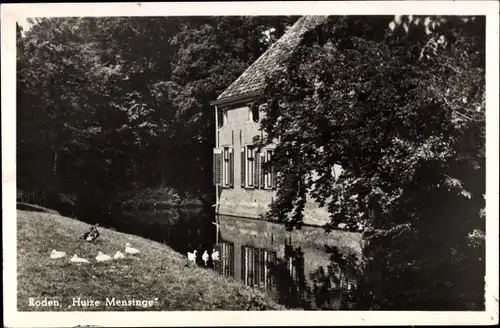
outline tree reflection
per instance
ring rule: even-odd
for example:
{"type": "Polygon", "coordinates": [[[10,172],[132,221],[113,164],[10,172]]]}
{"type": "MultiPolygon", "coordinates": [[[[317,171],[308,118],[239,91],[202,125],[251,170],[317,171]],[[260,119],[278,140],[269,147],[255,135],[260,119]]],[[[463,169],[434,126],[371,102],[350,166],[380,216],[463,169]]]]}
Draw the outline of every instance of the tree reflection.
{"type": "Polygon", "coordinates": [[[342,310],[352,309],[354,306],[355,298],[357,270],[353,267],[357,260],[354,255],[344,255],[335,247],[325,246],[326,251],[330,253],[330,262],[326,267],[320,266],[314,270],[309,275],[309,283],[306,279],[304,267],[304,253],[300,247],[294,247],[290,245],[285,245],[285,255],[283,259],[278,259],[273,263],[269,263],[270,269],[270,273],[275,277],[276,283],[276,291],[279,302],[287,307],[307,309],[342,310]]]}

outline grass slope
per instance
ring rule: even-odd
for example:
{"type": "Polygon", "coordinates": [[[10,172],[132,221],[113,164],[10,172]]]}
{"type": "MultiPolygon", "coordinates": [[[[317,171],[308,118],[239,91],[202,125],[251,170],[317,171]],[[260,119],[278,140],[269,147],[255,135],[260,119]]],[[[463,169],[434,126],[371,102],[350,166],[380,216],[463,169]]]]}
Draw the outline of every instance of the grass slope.
{"type": "Polygon", "coordinates": [[[78,237],[89,228],[88,224],[56,214],[17,210],[18,265],[18,311],[125,311],[202,310],[281,310],[285,309],[260,292],[242,285],[211,270],[198,267],[186,267],[185,257],[166,246],[140,237],[100,228],[101,235],[96,244],[89,244],[78,237]],[[123,251],[126,241],[141,250],[141,255],[111,262],[97,263],[95,257],[99,251],[112,255],[119,250],[123,251]],[[145,308],[140,306],[114,306],[105,304],[105,299],[121,299],[153,300],[154,306],[145,308]],[[58,300],[61,307],[37,307],[29,306],[29,297],[41,300],[45,298],[58,300]],[[102,301],[99,307],[86,307],[70,306],[77,297],[102,301]],[[70,263],[69,258],[75,253],[91,261],[90,265],[70,263]],[[66,251],[68,255],[62,259],[50,259],[51,249],[66,251]]]}

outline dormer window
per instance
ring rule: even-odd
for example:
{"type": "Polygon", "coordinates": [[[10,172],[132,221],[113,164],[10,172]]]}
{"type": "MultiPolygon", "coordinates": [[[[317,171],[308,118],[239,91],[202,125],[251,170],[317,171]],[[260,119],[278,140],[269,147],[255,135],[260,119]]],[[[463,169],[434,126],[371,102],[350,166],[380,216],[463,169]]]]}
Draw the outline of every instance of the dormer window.
{"type": "Polygon", "coordinates": [[[222,116],[222,125],[226,125],[228,122],[228,111],[227,109],[223,109],[222,116]]]}
{"type": "Polygon", "coordinates": [[[258,123],[259,121],[259,107],[257,106],[250,106],[248,110],[248,121],[251,122],[253,121],[254,122],[258,123]]]}
{"type": "Polygon", "coordinates": [[[228,120],[228,112],[227,108],[222,108],[217,111],[217,115],[218,125],[219,128],[227,124],[228,120]]]}

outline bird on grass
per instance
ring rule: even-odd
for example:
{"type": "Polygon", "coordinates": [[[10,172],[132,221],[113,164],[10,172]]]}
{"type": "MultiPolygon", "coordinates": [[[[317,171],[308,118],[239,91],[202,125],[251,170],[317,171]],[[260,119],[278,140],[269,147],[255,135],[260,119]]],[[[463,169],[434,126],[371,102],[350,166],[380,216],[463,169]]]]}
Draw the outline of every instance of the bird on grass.
{"type": "Polygon", "coordinates": [[[205,251],[202,256],[202,260],[204,261],[205,266],[206,266],[209,259],[209,256],[206,250],[205,251]]]}
{"type": "Polygon", "coordinates": [[[115,259],[121,259],[125,258],[125,256],[122,252],[118,251],[117,251],[113,257],[115,259]]]}
{"type": "Polygon", "coordinates": [[[99,225],[97,222],[96,225],[92,226],[89,231],[88,231],[80,237],[88,242],[92,242],[96,240],[99,236],[100,234],[98,230],[99,225]]]}
{"type": "Polygon", "coordinates": [[[99,251],[97,256],[96,257],[97,262],[100,262],[109,261],[113,258],[112,257],[99,251]]]}
{"type": "Polygon", "coordinates": [[[53,249],[50,256],[51,259],[57,259],[62,258],[66,256],[66,252],[58,251],[57,251],[54,249],[53,249]]]}
{"type": "Polygon", "coordinates": [[[219,261],[219,251],[215,249],[213,249],[211,256],[212,259],[215,263],[215,261],[219,261]]]}
{"type": "Polygon", "coordinates": [[[138,249],[134,248],[131,247],[130,243],[127,242],[125,246],[125,253],[135,255],[133,254],[138,254],[141,252],[138,249]]]}
{"type": "Polygon", "coordinates": [[[79,255],[75,254],[74,254],[72,258],[71,257],[70,262],[77,263],[90,263],[87,259],[81,258],[77,256],[79,255]]]}
{"type": "Polygon", "coordinates": [[[188,260],[188,264],[193,263],[193,264],[196,263],[196,257],[197,249],[196,251],[195,249],[193,253],[189,252],[187,254],[188,260]]]}

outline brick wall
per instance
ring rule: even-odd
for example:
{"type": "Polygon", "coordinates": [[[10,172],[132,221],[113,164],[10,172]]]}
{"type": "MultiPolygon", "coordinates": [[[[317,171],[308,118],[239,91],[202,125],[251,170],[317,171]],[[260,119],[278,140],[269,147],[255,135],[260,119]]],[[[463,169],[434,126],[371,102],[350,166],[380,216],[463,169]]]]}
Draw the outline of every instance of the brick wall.
{"type": "MultiPolygon", "coordinates": [[[[275,191],[271,190],[248,189],[241,186],[241,166],[240,147],[252,143],[254,136],[261,136],[260,124],[249,119],[249,106],[241,106],[239,107],[228,108],[227,123],[219,129],[219,143],[218,147],[228,146],[234,148],[234,188],[222,188],[219,194],[219,203],[218,214],[255,218],[268,209],[268,205],[275,199],[275,191]]],[[[304,223],[314,225],[322,225],[329,221],[328,215],[327,211],[317,206],[314,202],[310,201],[306,205],[304,213],[304,223]]]]}

